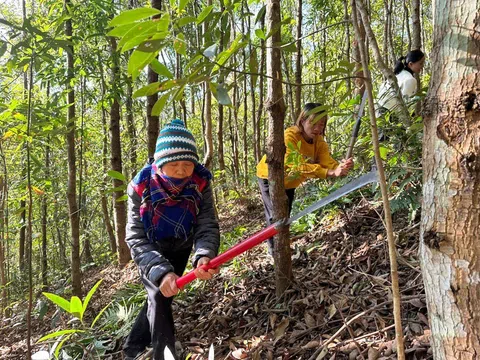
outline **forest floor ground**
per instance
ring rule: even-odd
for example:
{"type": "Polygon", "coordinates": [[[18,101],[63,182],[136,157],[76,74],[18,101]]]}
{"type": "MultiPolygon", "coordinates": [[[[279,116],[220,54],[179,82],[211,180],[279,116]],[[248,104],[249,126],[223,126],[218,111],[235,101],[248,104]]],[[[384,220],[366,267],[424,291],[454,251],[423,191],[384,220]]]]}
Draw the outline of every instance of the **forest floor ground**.
{"type": "MultiPolygon", "coordinates": [[[[294,284],[279,300],[275,296],[275,281],[273,261],[267,254],[265,245],[258,246],[224,267],[217,279],[207,282],[197,282],[173,302],[177,336],[185,353],[196,354],[190,358],[206,358],[211,343],[215,347],[215,359],[301,359],[305,360],[336,359],[396,359],[395,351],[390,274],[385,230],[382,221],[381,208],[363,200],[328,221],[317,225],[306,233],[292,237],[292,257],[294,284]]],[[[399,277],[402,299],[402,313],[407,359],[431,359],[430,337],[422,278],[418,259],[419,223],[408,223],[406,214],[396,214],[393,219],[398,251],[399,277]]],[[[84,289],[89,289],[100,279],[104,279],[89,306],[95,315],[117,294],[129,284],[139,282],[135,265],[130,264],[123,270],[114,265],[91,268],[84,273],[84,289]]],[[[219,210],[222,233],[230,232],[240,225],[247,229],[243,238],[261,229],[264,225],[263,211],[259,198],[222,204],[219,210]]],[[[26,324],[24,311],[0,322],[0,359],[25,359],[26,345],[26,324]]],[[[32,325],[34,342],[51,331],[65,328],[69,318],[65,316],[52,328],[51,317],[55,310],[50,310],[41,321],[34,317],[32,325]]],[[[103,358],[121,359],[120,351],[103,358]]],[[[42,345],[35,345],[34,349],[39,350],[42,345]]]]}

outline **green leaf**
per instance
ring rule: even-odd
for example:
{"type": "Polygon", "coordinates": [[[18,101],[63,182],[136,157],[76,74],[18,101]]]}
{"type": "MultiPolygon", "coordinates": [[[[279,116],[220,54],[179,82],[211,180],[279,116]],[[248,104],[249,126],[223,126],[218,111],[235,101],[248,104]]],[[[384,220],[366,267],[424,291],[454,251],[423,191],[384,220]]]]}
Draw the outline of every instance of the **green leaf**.
{"type": "Polygon", "coordinates": [[[123,12],[110,21],[109,26],[116,26],[134,22],[149,17],[160,14],[160,10],[152,8],[138,8],[136,9],[128,10],[123,12]]]}
{"type": "Polygon", "coordinates": [[[72,315],[78,318],[82,321],[83,315],[83,310],[82,301],[76,296],[72,296],[70,302],[70,311],[72,315]]]}
{"type": "Polygon", "coordinates": [[[85,298],[84,297],[83,307],[82,311],[85,312],[90,300],[100,285],[102,283],[103,279],[100,279],[91,289],[87,294],[85,298]]]}
{"type": "Polygon", "coordinates": [[[387,147],[381,146],[379,148],[380,154],[380,158],[381,156],[382,160],[385,160],[389,151],[389,149],[387,147]]]}
{"type": "Polygon", "coordinates": [[[297,52],[297,48],[294,42],[290,42],[280,46],[281,49],[287,52],[297,52]]]}
{"type": "MultiPolygon", "coordinates": [[[[148,39],[148,37],[156,32],[157,23],[151,20],[147,20],[149,21],[144,21],[136,24],[127,31],[119,42],[118,45],[119,48],[123,47],[126,43],[135,38],[139,38],[142,40],[137,43],[140,43],[148,39]]],[[[123,48],[121,52],[125,51],[123,48]]]]}
{"type": "Polygon", "coordinates": [[[126,182],[126,180],[125,176],[121,173],[117,171],[113,170],[109,170],[106,174],[112,178],[126,182]]]}
{"type": "Polygon", "coordinates": [[[60,351],[64,344],[73,334],[69,334],[63,339],[62,340],[57,346],[54,353],[56,358],[58,359],[60,351]]]}
{"type": "Polygon", "coordinates": [[[228,49],[220,53],[217,57],[216,63],[218,63],[213,67],[212,72],[212,74],[219,70],[222,65],[237,51],[241,48],[245,46],[247,43],[246,41],[240,42],[243,36],[242,34],[238,34],[237,36],[228,49]]]}
{"type": "Polygon", "coordinates": [[[62,330],[54,332],[44,336],[37,341],[37,343],[40,342],[67,334],[81,333],[86,331],[75,329],[68,329],[66,330],[62,330]]]}
{"type": "Polygon", "coordinates": [[[266,40],[266,36],[264,31],[261,29],[256,29],[255,31],[255,35],[259,38],[263,40],[266,40]]]}
{"type": "Polygon", "coordinates": [[[196,18],[191,16],[186,16],[182,18],[181,18],[177,21],[177,25],[178,27],[182,27],[188,24],[192,23],[196,21],[196,18]]]}
{"type": "Polygon", "coordinates": [[[153,116],[159,116],[165,106],[166,103],[170,96],[170,93],[168,93],[164,95],[157,100],[152,109],[151,114],[153,116]]]}
{"type": "Polygon", "coordinates": [[[122,196],[117,199],[116,198],[116,202],[122,202],[127,200],[128,198],[128,194],[127,196],[126,194],[122,196]]]}
{"type": "Polygon", "coordinates": [[[173,79],[174,76],[173,75],[170,71],[165,65],[161,63],[156,59],[154,59],[150,64],[150,66],[157,74],[165,77],[169,79],[173,79]]]}
{"type": "Polygon", "coordinates": [[[108,32],[106,35],[107,36],[118,37],[122,37],[126,34],[127,34],[130,29],[137,26],[135,23],[131,23],[122,25],[116,27],[108,32]]]}
{"type": "Polygon", "coordinates": [[[178,8],[177,12],[180,13],[182,12],[190,0],[179,0],[178,4],[178,8]]]}
{"type": "Polygon", "coordinates": [[[108,189],[104,191],[104,194],[108,194],[119,191],[125,191],[128,185],[126,184],[122,184],[122,185],[112,188],[108,189]]]}
{"type": "Polygon", "coordinates": [[[159,90],[160,82],[154,82],[143,87],[134,92],[133,97],[135,98],[152,95],[158,92],[159,90]]]}
{"type": "Polygon", "coordinates": [[[106,310],[112,303],[111,301],[109,304],[108,304],[100,311],[92,322],[91,326],[89,327],[93,328],[96,323],[100,318],[102,315],[106,310]]]}
{"type": "Polygon", "coordinates": [[[159,51],[149,53],[140,51],[136,49],[132,54],[129,59],[128,68],[128,73],[133,76],[131,77],[135,80],[146,65],[150,63],[157,55],[159,51]]]}
{"type": "Polygon", "coordinates": [[[185,66],[184,70],[186,71],[198,61],[202,59],[203,57],[203,56],[199,54],[200,55],[197,55],[188,62],[185,66]]]}
{"type": "Polygon", "coordinates": [[[179,87],[179,88],[175,93],[173,97],[173,100],[176,101],[180,101],[182,98],[184,94],[184,89],[186,85],[186,83],[183,84],[183,85],[179,87]]]}
{"type": "Polygon", "coordinates": [[[211,5],[206,7],[205,7],[198,16],[196,21],[198,26],[199,25],[207,18],[207,17],[211,12],[213,8],[213,5],[211,5]]]}
{"type": "Polygon", "coordinates": [[[46,297],[55,304],[69,313],[70,313],[70,302],[62,297],[52,293],[43,292],[43,295],[46,297]]]}
{"type": "Polygon", "coordinates": [[[140,44],[137,48],[137,50],[148,53],[149,52],[157,52],[165,46],[165,42],[163,38],[161,39],[154,39],[146,41],[140,44]]]}
{"type": "Polygon", "coordinates": [[[182,55],[186,56],[186,48],[185,37],[183,33],[179,33],[175,39],[174,42],[173,46],[176,52],[182,55]]]}
{"type": "Polygon", "coordinates": [[[264,5],[259,11],[257,15],[255,20],[255,24],[260,23],[261,23],[262,18],[265,16],[266,12],[266,5],[264,5]]]}

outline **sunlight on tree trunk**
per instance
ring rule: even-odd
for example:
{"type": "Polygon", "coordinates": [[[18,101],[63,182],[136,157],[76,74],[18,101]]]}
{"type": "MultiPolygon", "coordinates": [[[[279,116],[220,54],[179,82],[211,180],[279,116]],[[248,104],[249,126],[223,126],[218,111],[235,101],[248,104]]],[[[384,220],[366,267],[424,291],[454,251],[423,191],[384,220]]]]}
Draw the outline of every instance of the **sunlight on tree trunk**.
{"type": "MultiPolygon", "coordinates": [[[[288,210],[284,184],[284,159],[285,155],[284,134],[285,105],[283,98],[281,63],[281,50],[271,45],[281,42],[281,28],[277,25],[281,23],[280,0],[268,0],[266,14],[266,22],[267,32],[275,30],[267,42],[267,57],[266,61],[267,67],[267,93],[266,108],[268,116],[269,130],[267,145],[268,180],[270,185],[270,194],[273,206],[273,213],[274,221],[288,218],[288,210]]],[[[288,227],[281,230],[275,238],[274,250],[276,286],[276,294],[279,298],[290,285],[293,278],[292,272],[291,253],[288,227]]]]}
{"type": "Polygon", "coordinates": [[[420,256],[432,335],[433,356],[437,360],[473,360],[480,358],[480,248],[479,239],[480,219],[479,197],[480,181],[480,72],[480,1],[475,0],[458,3],[451,0],[435,0],[432,70],[430,88],[424,104],[423,173],[424,178],[420,246],[420,256]]]}

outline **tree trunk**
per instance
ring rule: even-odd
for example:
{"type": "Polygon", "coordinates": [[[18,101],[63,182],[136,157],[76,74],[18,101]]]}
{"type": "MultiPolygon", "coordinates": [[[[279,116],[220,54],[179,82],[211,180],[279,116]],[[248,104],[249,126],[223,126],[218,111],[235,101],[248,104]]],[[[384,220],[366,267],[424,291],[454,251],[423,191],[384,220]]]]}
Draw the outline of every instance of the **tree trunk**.
{"type": "Polygon", "coordinates": [[[135,176],[139,169],[137,167],[137,153],[138,143],[136,129],[134,120],[133,105],[133,90],[132,81],[130,77],[125,79],[127,90],[127,94],[125,103],[126,109],[127,131],[129,136],[130,146],[130,175],[132,179],[135,176]]]}
{"type": "MultiPolygon", "coordinates": [[[[358,14],[357,1],[352,0],[352,18],[356,35],[359,40],[359,46],[365,77],[365,90],[367,91],[373,149],[375,158],[382,198],[384,214],[384,220],[387,237],[388,249],[390,265],[391,287],[393,302],[393,312],[395,324],[396,346],[398,360],[405,360],[405,352],[401,313],[401,303],[398,276],[398,270],[395,240],[393,232],[393,227],[386,176],[384,171],[383,162],[380,155],[379,140],[375,111],[371,76],[369,68],[368,55],[368,50],[365,45],[365,41],[359,28],[358,14]]],[[[365,19],[364,23],[367,28],[368,24],[365,24],[365,19]]]]}
{"type": "MultiPolygon", "coordinates": [[[[225,176],[225,163],[224,150],[223,137],[224,115],[224,106],[218,103],[218,113],[217,136],[217,143],[218,149],[217,147],[218,157],[218,164],[220,172],[220,178],[218,183],[223,185],[225,176]]],[[[219,53],[224,52],[225,34],[223,26],[220,30],[221,31],[219,43],[219,53]]],[[[221,3],[221,12],[225,11],[225,7],[223,1],[221,3]]],[[[224,82],[224,78],[221,74],[220,82],[224,82]]]]}
{"type": "MultiPolygon", "coordinates": [[[[79,213],[77,200],[76,183],[76,170],[75,137],[75,97],[73,85],[74,75],[74,49],[72,44],[68,44],[67,59],[67,77],[66,81],[68,110],[67,113],[67,131],[68,175],[68,184],[67,195],[69,211],[71,238],[71,265],[73,294],[80,297],[82,293],[80,261],[80,232],[79,213]]],[[[69,17],[65,22],[65,34],[68,41],[72,40],[72,21],[69,17]]],[[[65,13],[70,14],[71,0],[65,0],[65,13]]]]}
{"type": "MultiPolygon", "coordinates": [[[[285,103],[283,99],[281,59],[281,50],[273,45],[281,42],[281,27],[277,25],[281,24],[280,0],[268,0],[266,7],[266,16],[267,34],[276,28],[272,35],[267,41],[267,77],[267,95],[266,108],[268,116],[269,132],[267,143],[267,160],[269,176],[270,194],[274,211],[274,222],[288,217],[288,209],[284,183],[284,158],[285,154],[284,135],[285,103]]],[[[291,283],[292,279],[291,253],[288,228],[283,228],[275,238],[274,250],[275,262],[276,292],[277,298],[281,296],[291,283]]]]}
{"type": "Polygon", "coordinates": [[[3,177],[0,175],[0,284],[2,288],[2,298],[0,314],[3,318],[7,304],[6,284],[7,284],[6,268],[5,259],[5,249],[4,245],[8,239],[8,234],[6,230],[6,226],[5,222],[6,218],[6,213],[5,211],[7,199],[7,187],[3,177]]]}
{"type": "MultiPolygon", "coordinates": [[[[255,145],[257,148],[256,152],[258,155],[256,162],[258,163],[262,157],[263,153],[263,147],[261,146],[262,136],[262,124],[264,105],[264,76],[259,76],[259,103],[257,113],[257,127],[255,141],[255,145]]],[[[261,52],[260,69],[259,73],[264,74],[266,54],[265,40],[260,40],[261,52]]],[[[265,17],[262,17],[261,23],[262,23],[261,29],[264,29],[265,17]]]]}
{"type": "MultiPolygon", "coordinates": [[[[105,103],[105,98],[106,86],[102,62],[99,53],[98,55],[98,60],[100,73],[101,95],[102,106],[101,107],[102,115],[101,113],[103,138],[102,143],[102,159],[103,173],[106,174],[108,170],[108,163],[107,159],[108,155],[108,140],[107,127],[105,103]]],[[[102,211],[102,214],[106,230],[109,240],[110,248],[113,254],[117,253],[116,237],[111,222],[111,218],[109,212],[107,199],[104,191],[107,189],[107,183],[104,177],[102,179],[102,186],[100,190],[100,195],[102,211]]],[[[126,86],[131,88],[131,83],[126,86]]]]}
{"type": "MultiPolygon", "coordinates": [[[[118,100],[118,88],[119,70],[117,48],[116,39],[110,37],[111,50],[113,61],[112,75],[113,99],[110,112],[110,138],[111,160],[111,169],[122,174],[121,138],[120,140],[120,106],[118,100]]],[[[115,225],[118,255],[118,261],[121,266],[125,265],[130,261],[131,257],[129,249],[125,241],[126,214],[125,201],[119,200],[124,194],[123,190],[113,191],[115,221],[115,225]]],[[[118,179],[114,178],[113,183],[114,189],[123,185],[123,181],[118,179]]]]}
{"type": "Polygon", "coordinates": [[[297,48],[296,59],[295,78],[295,82],[297,85],[295,88],[295,108],[291,110],[294,112],[294,119],[298,118],[301,110],[301,92],[302,88],[300,84],[302,83],[302,66],[303,68],[302,59],[302,43],[301,39],[302,35],[302,22],[303,18],[302,14],[303,0],[297,0],[297,25],[296,32],[297,40],[296,44],[297,48]]]}
{"type": "MultiPolygon", "coordinates": [[[[154,106],[158,99],[158,93],[147,96],[147,141],[148,157],[153,157],[155,152],[156,142],[157,138],[159,134],[159,116],[152,116],[151,113],[154,106]]],[[[148,70],[148,83],[150,84],[158,81],[158,75],[149,65],[148,70]]],[[[161,10],[162,6],[162,0],[151,0],[151,6],[156,9],[161,10]]],[[[161,15],[157,15],[152,18],[159,18],[161,15]]]]}
{"type": "MultiPolygon", "coordinates": [[[[206,146],[204,160],[203,160],[205,167],[211,170],[213,166],[213,137],[211,104],[212,98],[212,94],[209,87],[209,83],[207,81],[205,84],[205,105],[204,109],[205,115],[204,117],[205,121],[205,144],[206,146]]],[[[208,25],[208,21],[204,21],[204,31],[205,41],[207,41],[207,34],[209,31],[208,25]]],[[[212,0],[207,0],[207,6],[212,5],[212,0]]]]}
{"type": "Polygon", "coordinates": [[[290,71],[289,63],[285,54],[285,52],[282,52],[281,54],[284,66],[284,70],[287,81],[289,84],[286,85],[285,88],[287,95],[287,100],[288,106],[291,110],[289,111],[292,123],[295,123],[295,114],[294,103],[293,88],[291,84],[290,71]]]}
{"type": "MultiPolygon", "coordinates": [[[[41,224],[42,234],[42,287],[42,291],[47,291],[48,287],[48,268],[47,245],[47,224],[48,206],[47,191],[42,198],[42,220],[41,224]]],[[[50,150],[48,138],[47,139],[47,144],[45,148],[45,180],[50,178],[49,170],[50,164],[50,150]]],[[[47,89],[47,94],[49,92],[47,89]]],[[[47,97],[48,100],[48,94],[47,97]]]]}
{"type": "Polygon", "coordinates": [[[437,360],[471,360],[480,358],[480,249],[479,242],[480,216],[480,111],[480,59],[478,55],[480,51],[480,0],[458,2],[447,0],[435,0],[434,24],[431,84],[424,106],[423,175],[423,190],[422,219],[420,239],[420,256],[431,328],[433,356],[437,360]]]}
{"type": "Polygon", "coordinates": [[[9,277],[8,264],[5,263],[5,259],[8,259],[9,255],[9,244],[10,240],[9,229],[9,216],[8,218],[9,211],[8,202],[9,196],[8,189],[8,170],[6,165],[6,161],[1,143],[0,141],[0,157],[2,161],[4,180],[3,186],[0,186],[0,200],[2,201],[2,205],[0,209],[2,212],[2,216],[0,217],[0,221],[2,225],[2,244],[1,242],[3,260],[1,269],[2,273],[0,273],[0,279],[2,287],[2,314],[7,317],[10,315],[10,311],[6,310],[9,297],[9,292],[7,285],[9,277]]]}
{"type": "MultiPolygon", "coordinates": [[[[243,147],[244,181],[244,186],[248,187],[248,182],[249,177],[248,170],[248,143],[247,139],[248,135],[247,133],[248,129],[248,107],[247,102],[248,104],[247,87],[247,78],[248,77],[244,76],[243,83],[243,147]]],[[[246,74],[248,70],[247,67],[247,61],[245,48],[244,46],[242,53],[244,64],[243,70],[246,74]]],[[[242,33],[246,34],[245,33],[245,20],[246,19],[242,18],[242,33]]]]}
{"type": "MultiPolygon", "coordinates": [[[[412,50],[421,49],[422,45],[421,36],[421,21],[420,0],[412,0],[411,3],[412,13],[411,18],[412,16],[412,50]]],[[[421,83],[419,74],[414,74],[417,81],[417,93],[421,92],[421,83]]],[[[421,114],[421,102],[416,103],[416,114],[421,114]]]]}

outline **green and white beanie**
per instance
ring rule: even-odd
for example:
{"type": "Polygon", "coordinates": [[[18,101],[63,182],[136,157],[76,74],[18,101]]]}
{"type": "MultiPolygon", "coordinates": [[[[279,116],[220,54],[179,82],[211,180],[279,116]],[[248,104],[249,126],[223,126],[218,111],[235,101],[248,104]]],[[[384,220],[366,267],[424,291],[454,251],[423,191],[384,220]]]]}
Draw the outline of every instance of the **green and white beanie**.
{"type": "Polygon", "coordinates": [[[154,156],[155,164],[158,168],[169,162],[180,161],[190,161],[197,165],[199,158],[197,152],[196,143],[192,133],[187,129],[182,121],[178,119],[174,119],[161,130],[156,143],[156,148],[154,156]]]}

